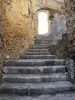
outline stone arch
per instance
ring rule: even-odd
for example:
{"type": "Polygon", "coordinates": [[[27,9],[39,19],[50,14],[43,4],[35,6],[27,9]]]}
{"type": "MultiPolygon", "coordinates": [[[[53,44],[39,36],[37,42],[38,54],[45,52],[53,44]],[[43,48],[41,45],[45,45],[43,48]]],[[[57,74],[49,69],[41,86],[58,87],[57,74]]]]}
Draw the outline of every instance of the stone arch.
{"type": "MultiPolygon", "coordinates": [[[[61,13],[56,10],[51,11],[53,10],[52,9],[47,7],[43,7],[45,8],[41,8],[37,10],[35,14],[38,20],[38,13],[40,12],[44,12],[48,14],[48,18],[49,18],[50,15],[54,15],[56,12],[61,13]]],[[[50,30],[51,23],[52,22],[48,19],[48,33],[50,33],[51,29],[50,30]]]]}
{"type": "Polygon", "coordinates": [[[42,11],[48,11],[52,14],[59,13],[57,14],[61,14],[62,13],[58,10],[53,9],[48,7],[44,7],[37,9],[37,11],[35,12],[42,11]]]}

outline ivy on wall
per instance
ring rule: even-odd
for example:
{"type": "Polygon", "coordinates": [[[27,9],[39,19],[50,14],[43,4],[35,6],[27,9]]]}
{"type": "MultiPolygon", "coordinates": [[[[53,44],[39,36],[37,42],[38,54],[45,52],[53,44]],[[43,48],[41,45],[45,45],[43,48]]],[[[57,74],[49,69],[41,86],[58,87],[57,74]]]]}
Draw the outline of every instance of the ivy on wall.
{"type": "Polygon", "coordinates": [[[50,15],[49,18],[49,20],[53,20],[54,16],[52,15],[50,15]]]}

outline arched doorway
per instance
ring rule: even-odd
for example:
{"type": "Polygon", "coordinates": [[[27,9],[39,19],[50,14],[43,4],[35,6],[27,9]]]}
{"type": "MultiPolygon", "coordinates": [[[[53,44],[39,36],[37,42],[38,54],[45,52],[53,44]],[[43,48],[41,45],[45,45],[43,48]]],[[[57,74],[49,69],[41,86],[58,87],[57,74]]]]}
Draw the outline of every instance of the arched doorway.
{"type": "Polygon", "coordinates": [[[39,35],[43,35],[48,33],[48,13],[47,13],[43,11],[39,11],[41,12],[38,12],[38,33],[39,35]]]}

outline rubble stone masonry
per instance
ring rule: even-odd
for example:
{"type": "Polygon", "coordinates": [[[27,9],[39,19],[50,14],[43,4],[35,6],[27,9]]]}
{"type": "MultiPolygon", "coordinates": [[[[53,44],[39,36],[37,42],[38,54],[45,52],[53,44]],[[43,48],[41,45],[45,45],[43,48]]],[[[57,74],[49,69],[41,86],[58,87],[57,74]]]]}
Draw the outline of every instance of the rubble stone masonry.
{"type": "Polygon", "coordinates": [[[75,53],[75,0],[65,0],[65,12],[67,24],[67,30],[69,42],[68,40],[69,53],[69,57],[70,55],[75,61],[75,55],[74,57],[75,53]]]}
{"type": "Polygon", "coordinates": [[[31,30],[32,27],[31,26],[29,14],[28,9],[28,0],[1,0],[2,6],[1,4],[2,8],[1,6],[0,8],[2,11],[2,23],[4,38],[3,36],[4,42],[4,58],[16,58],[26,50],[28,49],[29,45],[31,45],[33,42],[34,35],[32,31],[31,30]]]}

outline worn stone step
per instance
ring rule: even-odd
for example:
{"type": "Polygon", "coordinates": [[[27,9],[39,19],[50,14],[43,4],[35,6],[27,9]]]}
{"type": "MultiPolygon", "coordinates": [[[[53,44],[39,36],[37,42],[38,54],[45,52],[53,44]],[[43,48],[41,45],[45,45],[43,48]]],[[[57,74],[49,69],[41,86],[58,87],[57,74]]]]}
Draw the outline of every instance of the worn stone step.
{"type": "Polygon", "coordinates": [[[50,41],[52,39],[50,38],[46,37],[48,38],[44,37],[40,37],[42,38],[36,38],[35,41],[39,41],[37,40],[42,41],[50,41]]]}
{"type": "Polygon", "coordinates": [[[10,83],[15,83],[13,82],[18,83],[37,83],[50,82],[63,81],[68,81],[68,75],[67,74],[59,73],[58,74],[54,73],[52,74],[48,74],[50,75],[44,74],[46,75],[42,74],[44,75],[36,74],[37,75],[29,74],[31,75],[20,74],[4,74],[3,77],[3,82],[10,83]]]}
{"type": "Polygon", "coordinates": [[[35,43],[33,46],[33,47],[38,46],[46,47],[49,46],[49,42],[48,44],[46,43],[35,43]]]}
{"type": "Polygon", "coordinates": [[[44,36],[36,38],[34,39],[36,40],[47,41],[51,39],[50,37],[42,37],[44,36]]]}
{"type": "Polygon", "coordinates": [[[27,52],[26,56],[27,55],[50,55],[50,53],[48,52],[27,52]]]}
{"type": "Polygon", "coordinates": [[[38,40],[33,43],[37,44],[47,44],[48,43],[49,45],[51,40],[47,40],[45,39],[43,40],[39,40],[38,42],[38,40]]]}
{"type": "Polygon", "coordinates": [[[15,66],[13,65],[18,66],[47,66],[60,65],[64,65],[65,63],[66,62],[62,59],[31,59],[29,60],[25,59],[22,59],[14,61],[9,61],[6,63],[4,63],[4,66],[15,66]]]}
{"type": "Polygon", "coordinates": [[[50,40],[45,41],[47,40],[44,40],[40,41],[34,41],[35,44],[50,44],[50,40]]]}
{"type": "Polygon", "coordinates": [[[34,44],[33,47],[38,46],[46,47],[50,45],[50,43],[39,43],[41,44],[38,43],[36,44],[34,44]]]}
{"type": "Polygon", "coordinates": [[[32,46],[33,49],[46,49],[50,46],[32,46]]]}
{"type": "Polygon", "coordinates": [[[49,34],[48,36],[46,35],[47,36],[41,35],[43,36],[38,36],[34,39],[36,40],[37,39],[43,40],[44,39],[50,39],[49,34]]]}
{"type": "Polygon", "coordinates": [[[48,49],[30,49],[27,51],[32,52],[48,52],[48,49]]]}
{"type": "Polygon", "coordinates": [[[73,87],[72,83],[67,81],[60,81],[62,82],[57,82],[43,83],[3,83],[0,87],[0,93],[13,94],[17,95],[15,94],[20,95],[38,95],[51,94],[55,93],[56,94],[61,92],[65,92],[74,90],[73,87]]]}
{"type": "Polygon", "coordinates": [[[25,55],[23,56],[19,57],[22,59],[55,59],[55,55],[25,55]]]}
{"type": "Polygon", "coordinates": [[[40,45],[38,44],[50,44],[51,41],[49,40],[45,41],[47,40],[43,40],[41,41],[34,41],[34,45],[36,44],[40,45]]]}
{"type": "Polygon", "coordinates": [[[21,66],[15,67],[17,66],[8,66],[4,67],[3,72],[7,74],[36,74],[34,75],[39,74],[43,74],[56,73],[65,73],[65,71],[66,67],[61,65],[62,66],[37,66],[33,67],[29,66],[25,67],[21,66]]]}

